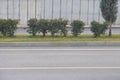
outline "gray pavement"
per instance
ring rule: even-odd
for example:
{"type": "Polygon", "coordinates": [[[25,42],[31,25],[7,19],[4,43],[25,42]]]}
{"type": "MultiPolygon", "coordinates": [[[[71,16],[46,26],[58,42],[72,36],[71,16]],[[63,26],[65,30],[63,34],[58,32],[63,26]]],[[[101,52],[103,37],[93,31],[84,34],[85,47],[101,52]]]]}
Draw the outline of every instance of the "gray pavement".
{"type": "Polygon", "coordinates": [[[56,48],[46,47],[48,48],[34,47],[16,48],[12,47],[12,48],[1,47],[0,50],[0,80],[119,80],[120,78],[120,48],[118,47],[81,47],[83,48],[78,47],[74,48],[76,47],[65,48],[67,47],[56,48]]]}
{"type": "Polygon", "coordinates": [[[59,49],[60,48],[56,49],[27,49],[21,48],[23,49],[11,49],[13,50],[8,49],[0,50],[0,58],[1,64],[0,62],[0,67],[120,67],[120,51],[119,49],[115,50],[110,50],[110,48],[102,49],[95,49],[97,48],[91,49],[59,49]]]}
{"type": "Polygon", "coordinates": [[[120,69],[111,69],[113,70],[109,69],[106,70],[102,69],[85,69],[87,70],[83,69],[77,69],[73,70],[73,69],[71,70],[0,70],[0,80],[120,80],[120,69]]]}

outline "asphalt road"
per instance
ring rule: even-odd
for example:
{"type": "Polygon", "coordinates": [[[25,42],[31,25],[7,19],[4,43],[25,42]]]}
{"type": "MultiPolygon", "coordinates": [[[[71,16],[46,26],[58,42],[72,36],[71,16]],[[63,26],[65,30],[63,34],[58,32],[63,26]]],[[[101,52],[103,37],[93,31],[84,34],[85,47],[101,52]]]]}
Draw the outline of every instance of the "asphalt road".
{"type": "Polygon", "coordinates": [[[25,49],[21,48],[23,49],[15,49],[9,50],[11,49],[5,50],[0,50],[0,67],[111,67],[120,66],[120,50],[113,50],[105,49],[101,50],[97,49],[90,49],[92,50],[86,49],[54,49],[25,49]]]}
{"type": "Polygon", "coordinates": [[[30,48],[32,49],[26,48],[11,48],[13,49],[7,48],[1,48],[0,51],[0,80],[120,80],[120,48],[112,48],[109,47],[105,48],[45,48],[30,48]]]}
{"type": "Polygon", "coordinates": [[[0,80],[120,80],[120,69],[105,69],[107,70],[103,69],[74,69],[70,70],[0,70],[0,80]]]}

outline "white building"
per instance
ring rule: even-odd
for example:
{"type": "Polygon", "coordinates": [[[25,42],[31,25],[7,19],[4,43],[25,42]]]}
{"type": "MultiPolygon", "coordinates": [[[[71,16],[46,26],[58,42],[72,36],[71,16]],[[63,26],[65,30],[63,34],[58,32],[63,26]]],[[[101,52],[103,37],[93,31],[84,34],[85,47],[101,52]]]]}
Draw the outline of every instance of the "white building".
{"type": "MultiPolygon", "coordinates": [[[[55,18],[62,18],[71,20],[78,19],[82,20],[83,21],[87,24],[91,24],[89,23],[94,20],[101,22],[105,21],[104,20],[101,15],[100,8],[99,9],[100,0],[0,0],[0,18],[4,19],[9,18],[16,19],[20,19],[21,24],[26,24],[27,20],[31,18],[44,18],[48,19],[55,18]]],[[[120,0],[119,1],[119,11],[117,20],[115,24],[120,24],[120,0]]]]}

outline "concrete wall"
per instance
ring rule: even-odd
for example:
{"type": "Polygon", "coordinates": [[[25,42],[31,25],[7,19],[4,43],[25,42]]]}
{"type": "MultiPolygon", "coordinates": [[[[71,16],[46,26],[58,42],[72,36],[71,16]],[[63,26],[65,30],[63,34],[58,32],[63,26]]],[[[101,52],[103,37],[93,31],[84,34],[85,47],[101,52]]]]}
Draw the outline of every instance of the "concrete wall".
{"type": "MultiPolygon", "coordinates": [[[[83,20],[86,24],[90,24],[91,21],[95,20],[101,22],[103,22],[104,21],[101,15],[100,9],[99,6],[100,0],[61,0],[61,3],[60,0],[0,0],[0,18],[7,18],[20,19],[21,23],[22,24],[26,24],[26,21],[31,18],[35,18],[35,17],[39,19],[40,18],[44,18],[48,19],[55,18],[63,18],[71,20],[78,19],[79,19],[83,20]]],[[[116,24],[120,24],[120,10],[118,14],[118,20],[117,18],[116,24]]],[[[119,1],[119,11],[120,9],[120,0],[119,1]]]]}

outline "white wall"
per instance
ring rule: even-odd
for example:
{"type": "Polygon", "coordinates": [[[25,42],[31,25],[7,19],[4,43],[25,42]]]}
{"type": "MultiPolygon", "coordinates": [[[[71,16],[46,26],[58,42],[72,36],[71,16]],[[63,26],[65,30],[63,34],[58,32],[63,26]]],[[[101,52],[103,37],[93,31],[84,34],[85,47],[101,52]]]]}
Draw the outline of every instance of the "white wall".
{"type": "MultiPolygon", "coordinates": [[[[0,18],[4,18],[3,19],[8,17],[9,18],[19,19],[20,17],[21,24],[26,24],[27,19],[33,18],[37,17],[35,18],[42,18],[51,19],[52,17],[52,0],[45,0],[45,7],[44,4],[44,0],[36,0],[36,2],[35,4],[35,0],[28,0],[28,6],[27,4],[27,0],[20,0],[20,7],[19,4],[19,0],[8,0],[8,16],[7,13],[7,0],[0,0],[0,18]],[[36,6],[34,5],[36,4],[36,6]]],[[[61,10],[62,8],[61,14],[61,18],[63,18],[71,20],[76,19],[80,19],[87,23],[88,25],[91,21],[95,20],[101,22],[103,22],[104,21],[102,17],[100,12],[99,5],[100,0],[89,0],[89,6],[88,4],[88,0],[73,0],[73,11],[72,8],[72,0],[62,0],[62,5],[61,10]],[[72,12],[73,14],[71,17],[72,12]],[[80,4],[81,2],[81,6],[80,4]]],[[[54,18],[60,18],[60,0],[54,0],[53,17],[54,18]]],[[[116,24],[120,24],[120,16],[118,16],[118,20],[117,18],[116,24]]],[[[120,0],[119,1],[119,11],[118,15],[120,15],[120,0]]]]}

